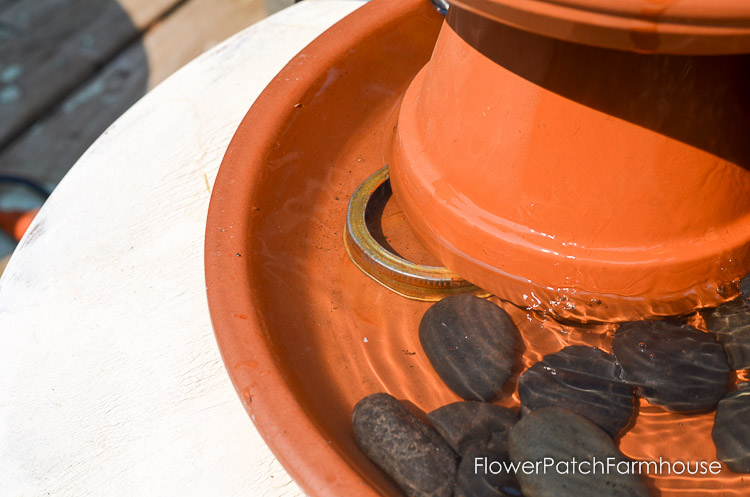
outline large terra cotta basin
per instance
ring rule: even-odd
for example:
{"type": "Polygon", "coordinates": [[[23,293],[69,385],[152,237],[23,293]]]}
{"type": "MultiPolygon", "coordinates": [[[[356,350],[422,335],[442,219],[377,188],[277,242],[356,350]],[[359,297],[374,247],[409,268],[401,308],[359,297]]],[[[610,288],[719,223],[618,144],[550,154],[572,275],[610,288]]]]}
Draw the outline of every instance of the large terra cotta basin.
{"type": "MultiPolygon", "coordinates": [[[[245,117],[229,147],[216,180],[208,216],[205,252],[207,290],[213,326],[227,371],[250,417],[279,460],[308,494],[316,496],[352,496],[401,495],[395,484],[366,458],[355,445],[351,421],[351,409],[364,395],[384,391],[428,411],[460,399],[440,381],[421,349],[417,334],[418,321],[430,304],[402,298],[365,276],[347,257],[342,239],[349,196],[361,182],[388,162],[401,99],[413,78],[429,59],[444,18],[425,0],[373,0],[326,32],[291,61],[261,95],[245,117]]],[[[641,402],[637,422],[622,439],[619,448],[635,459],[716,459],[710,436],[713,413],[684,417],[641,402]]],[[[613,325],[562,325],[525,309],[495,299],[518,324],[525,342],[524,368],[569,344],[588,344],[609,351],[613,325]]],[[[745,496],[743,477],[726,471],[716,478],[649,478],[648,484],[665,496],[745,496]]],[[[397,201],[388,203],[381,218],[384,235],[398,253],[427,264],[436,262],[414,238],[397,201]]],[[[513,378],[502,405],[519,405],[513,378]]]]}

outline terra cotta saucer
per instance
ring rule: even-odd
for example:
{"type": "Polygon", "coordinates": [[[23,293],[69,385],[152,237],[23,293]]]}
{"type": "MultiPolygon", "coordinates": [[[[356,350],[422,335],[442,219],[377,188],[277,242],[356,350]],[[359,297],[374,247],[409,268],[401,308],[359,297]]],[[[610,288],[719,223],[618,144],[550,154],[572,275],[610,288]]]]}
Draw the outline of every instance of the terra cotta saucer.
{"type": "MultiPolygon", "coordinates": [[[[413,78],[429,58],[443,18],[427,0],[373,0],[337,24],[297,55],[264,91],[243,120],[228,149],[215,184],[208,217],[205,252],[208,300],[217,341],[230,376],[253,422],[286,469],[309,494],[317,496],[353,496],[400,495],[400,490],[355,447],[350,414],[355,403],[370,393],[385,391],[427,412],[460,399],[440,381],[422,351],[417,334],[418,321],[430,304],[402,298],[367,277],[348,259],[342,238],[350,194],[370,175],[385,165],[402,96],[413,78]]],[[[710,434],[714,413],[689,416],[671,414],[642,402],[636,424],[620,439],[621,450],[634,459],[716,460],[710,434]]],[[[586,344],[610,351],[612,324],[565,326],[496,299],[511,315],[524,336],[526,350],[523,360],[525,368],[569,344],[586,344]]],[[[744,477],[725,470],[717,477],[651,477],[647,483],[663,495],[746,495],[744,477]]],[[[381,215],[383,235],[395,250],[407,258],[425,264],[437,263],[410,234],[397,202],[391,200],[381,215]]],[[[514,380],[502,405],[518,405],[514,380]]]]}

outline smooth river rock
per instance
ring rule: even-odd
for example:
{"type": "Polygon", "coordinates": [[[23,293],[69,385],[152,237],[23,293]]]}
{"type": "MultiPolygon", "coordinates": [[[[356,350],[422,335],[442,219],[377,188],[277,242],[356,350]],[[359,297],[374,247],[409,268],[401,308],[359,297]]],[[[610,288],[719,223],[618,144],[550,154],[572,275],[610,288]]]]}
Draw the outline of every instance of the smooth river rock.
{"type": "Polygon", "coordinates": [[[750,299],[750,273],[740,280],[739,284],[739,288],[742,296],[746,299],[750,299]]]}
{"type": "Polygon", "coordinates": [[[730,369],[724,349],[714,336],[687,325],[668,321],[640,321],[622,324],[616,332],[612,346],[613,352],[622,368],[622,379],[637,388],[638,393],[652,403],[674,412],[695,412],[713,409],[726,392],[730,369]]]}
{"type": "Polygon", "coordinates": [[[378,466],[391,476],[408,496],[421,497],[452,497],[458,461],[457,456],[445,440],[431,427],[423,423],[415,416],[398,400],[386,393],[377,393],[367,396],[358,402],[353,411],[353,424],[356,443],[363,452],[378,466]]]}
{"type": "Polygon", "coordinates": [[[495,473],[484,469],[493,468],[493,463],[509,463],[509,458],[507,450],[494,450],[484,447],[472,447],[463,454],[459,465],[454,493],[454,497],[517,497],[522,495],[518,482],[514,474],[503,471],[495,473]]]}
{"type": "Polygon", "coordinates": [[[604,431],[587,419],[566,409],[551,407],[528,412],[511,430],[509,440],[510,459],[516,464],[531,463],[527,471],[520,470],[515,474],[525,497],[649,497],[649,490],[631,463],[615,446],[612,440],[604,431]],[[621,471],[617,470],[617,464],[622,462],[621,471]],[[608,468],[607,461],[612,462],[612,467],[608,468]],[[545,462],[549,463],[545,471],[545,462]]]}
{"type": "Polygon", "coordinates": [[[724,347],[730,367],[736,370],[750,368],[750,305],[743,297],[721,305],[715,309],[706,312],[704,317],[708,331],[713,334],[724,347]]]}
{"type": "Polygon", "coordinates": [[[429,421],[433,426],[458,454],[463,454],[469,447],[487,447],[502,451],[507,451],[507,439],[510,428],[517,422],[518,418],[512,410],[492,404],[474,401],[450,403],[431,412],[427,416],[429,421]]]}
{"type": "Polygon", "coordinates": [[[712,432],[712,437],[715,443],[718,459],[727,465],[732,471],[742,473],[750,473],[750,384],[744,383],[741,388],[728,394],[719,402],[712,432]]]}
{"type": "Polygon", "coordinates": [[[461,457],[453,497],[514,497],[521,494],[514,475],[506,473],[494,474],[476,470],[494,461],[508,462],[508,435],[511,427],[519,420],[513,410],[483,402],[467,401],[449,404],[429,413],[427,417],[432,425],[461,457]]]}
{"type": "Polygon", "coordinates": [[[567,347],[556,353],[548,355],[528,369],[520,376],[518,386],[519,397],[523,406],[532,410],[545,407],[563,407],[585,417],[606,431],[610,436],[615,437],[628,425],[634,413],[635,403],[633,387],[620,380],[620,367],[613,356],[593,347],[575,345],[567,347]]]}
{"type": "Polygon", "coordinates": [[[464,399],[490,402],[498,397],[518,362],[522,351],[522,341],[517,328],[507,313],[501,308],[490,301],[469,295],[458,295],[445,298],[429,308],[421,320],[419,327],[419,338],[425,353],[438,374],[448,387],[464,399]]]}

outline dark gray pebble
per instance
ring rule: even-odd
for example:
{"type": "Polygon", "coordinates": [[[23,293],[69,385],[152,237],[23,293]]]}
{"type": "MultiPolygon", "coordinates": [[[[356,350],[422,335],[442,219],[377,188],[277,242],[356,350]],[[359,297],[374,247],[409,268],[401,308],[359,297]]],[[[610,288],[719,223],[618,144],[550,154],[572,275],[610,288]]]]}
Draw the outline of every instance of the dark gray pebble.
{"type": "Polygon", "coordinates": [[[493,461],[508,462],[507,442],[509,431],[518,419],[512,410],[491,404],[477,401],[468,401],[449,404],[429,413],[427,417],[431,424],[461,457],[454,497],[475,497],[516,496],[521,494],[513,474],[506,473],[496,474],[485,471],[475,471],[479,468],[485,467],[493,461]]]}
{"type": "Polygon", "coordinates": [[[451,497],[454,486],[458,460],[456,455],[451,448],[434,429],[423,423],[400,402],[389,394],[377,393],[368,396],[359,401],[353,411],[353,424],[356,443],[359,447],[373,462],[390,475],[408,496],[421,497],[451,497]]]}
{"type": "Polygon", "coordinates": [[[520,487],[513,473],[497,470],[503,463],[508,464],[509,460],[507,450],[498,451],[486,448],[475,448],[471,447],[463,455],[458,469],[454,497],[521,497],[520,487]]]}
{"type": "Polygon", "coordinates": [[[713,334],[724,347],[731,368],[736,370],[750,368],[750,307],[744,297],[721,305],[705,313],[704,317],[708,331],[713,334]]]}
{"type": "Polygon", "coordinates": [[[510,429],[517,421],[517,417],[512,410],[484,402],[467,401],[449,404],[435,410],[428,414],[428,420],[457,453],[462,455],[469,447],[484,447],[491,448],[497,451],[507,451],[507,437],[510,429]]]}
{"type": "Polygon", "coordinates": [[[635,408],[633,387],[620,380],[620,367],[613,356],[595,348],[575,345],[567,347],[556,353],[548,355],[528,369],[520,376],[518,386],[519,397],[523,406],[532,410],[545,407],[563,407],[585,417],[606,431],[610,436],[615,437],[628,425],[635,408]]]}
{"type": "Polygon", "coordinates": [[[433,305],[424,315],[419,326],[419,337],[424,351],[441,379],[457,394],[466,400],[492,401],[497,397],[510,377],[522,351],[521,340],[518,330],[509,316],[503,309],[491,302],[471,295],[458,295],[446,298],[433,305]]]}
{"type": "Polygon", "coordinates": [[[715,443],[718,459],[727,465],[732,471],[742,473],[750,473],[750,418],[750,384],[744,383],[740,389],[729,393],[719,402],[712,432],[712,437],[715,443]]]}
{"type": "Polygon", "coordinates": [[[742,296],[746,299],[750,299],[750,273],[740,280],[739,284],[739,288],[742,296]]]}
{"type": "Polygon", "coordinates": [[[530,466],[531,471],[518,471],[516,476],[525,497],[649,497],[648,489],[629,460],[617,449],[609,436],[593,423],[567,409],[551,407],[528,412],[511,430],[509,440],[510,460],[518,464],[540,461],[538,468],[530,466]],[[609,457],[616,468],[605,469],[609,457]],[[622,461],[622,472],[617,470],[617,464],[622,461]],[[545,471],[545,461],[552,461],[545,471]],[[576,466],[573,473],[574,458],[576,466]],[[603,461],[603,465],[594,464],[603,461]]]}
{"type": "Polygon", "coordinates": [[[688,325],[666,321],[640,321],[622,324],[615,334],[612,346],[613,352],[622,368],[622,379],[637,388],[638,393],[652,403],[674,412],[693,412],[713,409],[726,392],[726,386],[729,379],[729,367],[724,349],[711,334],[702,332],[688,325]]]}

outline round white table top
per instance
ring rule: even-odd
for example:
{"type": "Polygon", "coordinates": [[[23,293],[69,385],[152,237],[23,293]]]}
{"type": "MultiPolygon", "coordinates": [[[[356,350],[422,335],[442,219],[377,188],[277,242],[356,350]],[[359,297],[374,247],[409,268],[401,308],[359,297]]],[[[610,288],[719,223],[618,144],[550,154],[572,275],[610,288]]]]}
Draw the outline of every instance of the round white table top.
{"type": "Polygon", "coordinates": [[[216,346],[206,301],[203,265],[204,230],[211,188],[226,147],[248,108],[277,72],[312,39],[364,2],[348,0],[310,0],[297,4],[241,32],[183,68],[143,98],[105,132],[70,171],[42,209],[16,251],[0,282],[0,493],[4,496],[149,496],[246,496],[251,495],[290,496],[302,494],[260,438],[234,391],[216,346]]]}

